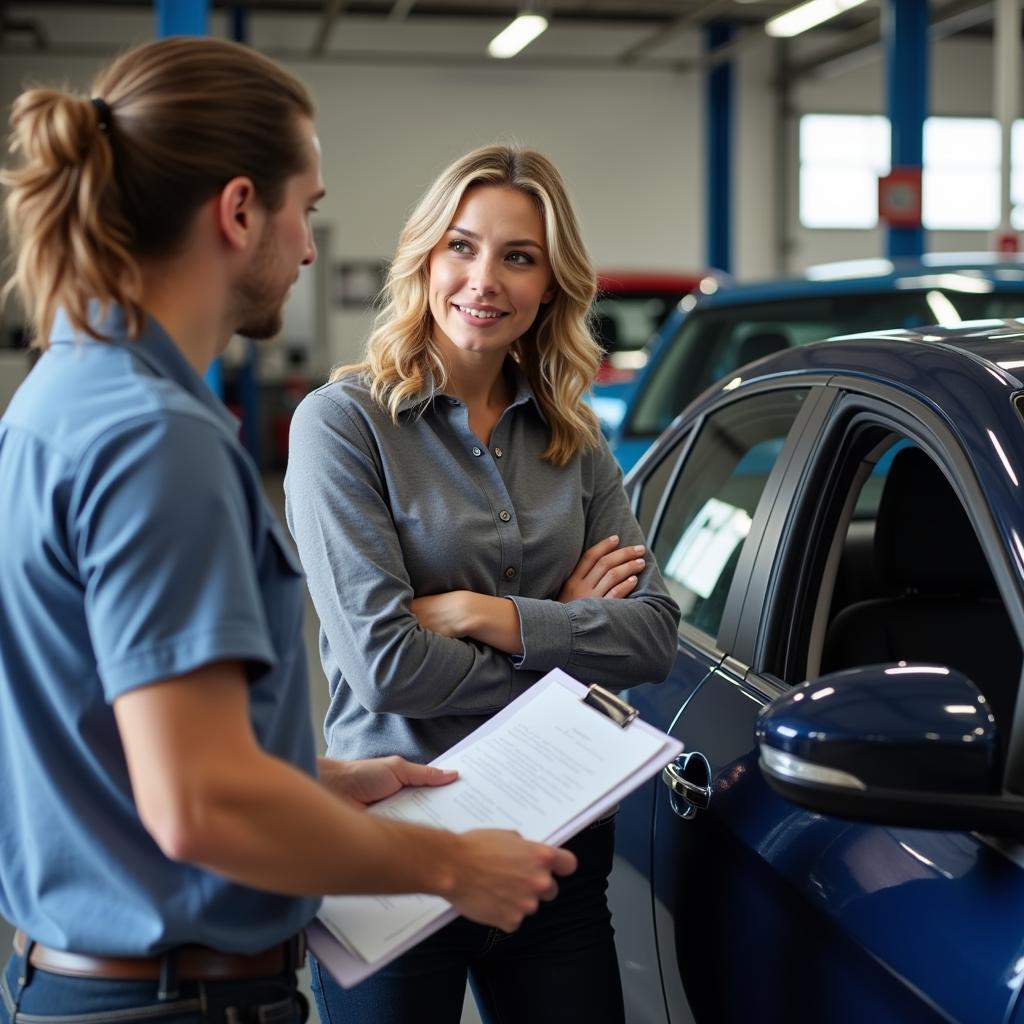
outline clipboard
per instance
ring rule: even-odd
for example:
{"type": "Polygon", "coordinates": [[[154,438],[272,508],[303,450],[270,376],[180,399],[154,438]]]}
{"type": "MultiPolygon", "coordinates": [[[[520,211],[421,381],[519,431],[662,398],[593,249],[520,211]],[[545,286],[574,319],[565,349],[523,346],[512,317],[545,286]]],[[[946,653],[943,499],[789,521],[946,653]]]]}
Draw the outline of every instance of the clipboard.
{"type": "MultiPolygon", "coordinates": [[[[563,821],[539,840],[558,847],[595,821],[611,813],[626,796],[656,774],[683,751],[682,744],[639,718],[637,710],[612,692],[597,685],[586,686],[559,669],[551,671],[519,697],[431,763],[444,764],[456,754],[464,752],[489,734],[505,728],[530,704],[543,696],[552,687],[562,688],[623,730],[637,730],[654,741],[646,745],[654,751],[643,763],[609,785],[580,812],[563,821]]],[[[458,917],[456,910],[440,898],[428,898],[440,904],[438,910],[385,954],[368,961],[338,940],[318,917],[307,928],[309,947],[320,962],[344,988],[352,987],[458,917]]],[[[480,827],[509,827],[501,822],[480,827]]]]}

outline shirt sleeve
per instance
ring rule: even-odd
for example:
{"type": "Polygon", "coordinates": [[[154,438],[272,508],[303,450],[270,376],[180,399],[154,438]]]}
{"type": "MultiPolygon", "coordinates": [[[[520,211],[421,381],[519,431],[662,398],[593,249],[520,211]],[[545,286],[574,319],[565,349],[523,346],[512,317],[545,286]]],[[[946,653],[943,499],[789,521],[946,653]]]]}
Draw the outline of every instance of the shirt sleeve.
{"type": "Polygon", "coordinates": [[[359,702],[370,712],[398,714],[412,718],[488,713],[502,708],[537,677],[532,673],[517,673],[505,654],[473,641],[443,637],[421,627],[410,609],[413,592],[387,498],[387,488],[372,439],[340,403],[316,391],[301,403],[292,420],[285,487],[287,519],[307,575],[308,585],[332,658],[359,702]]]}
{"type": "MultiPolygon", "coordinates": [[[[667,589],[648,547],[645,569],[640,573],[636,588],[624,599],[584,599],[563,603],[516,596],[512,598],[519,609],[523,654],[513,661],[517,668],[543,672],[559,666],[581,680],[621,688],[647,682],[661,682],[670,672],[676,649],[680,611],[667,589]]],[[[621,546],[647,543],[627,500],[619,467],[602,437],[597,448],[589,454],[589,485],[584,494],[586,525],[584,550],[613,534],[619,534],[621,546]]]]}
{"type": "Polygon", "coordinates": [[[228,438],[219,426],[194,415],[164,412],[134,420],[94,442],[84,454],[69,505],[70,535],[84,592],[85,615],[107,701],[139,685],[174,677],[216,660],[243,660],[253,677],[275,664],[253,554],[253,524],[241,476],[228,438]]]}

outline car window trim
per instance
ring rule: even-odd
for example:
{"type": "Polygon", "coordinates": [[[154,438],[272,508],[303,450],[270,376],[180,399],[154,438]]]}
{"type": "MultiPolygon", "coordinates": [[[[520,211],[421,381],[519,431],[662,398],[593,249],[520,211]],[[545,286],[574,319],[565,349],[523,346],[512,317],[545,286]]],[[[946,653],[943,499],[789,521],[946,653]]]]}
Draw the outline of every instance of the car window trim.
{"type": "Polygon", "coordinates": [[[681,620],[677,627],[677,637],[678,641],[686,644],[705,658],[716,662],[715,668],[725,659],[729,657],[728,653],[721,648],[716,637],[711,636],[690,623],[681,620]]]}
{"type": "MultiPolygon", "coordinates": [[[[752,628],[752,601],[757,602],[758,614],[760,610],[755,583],[759,573],[764,574],[766,556],[770,565],[773,560],[773,551],[763,555],[770,520],[781,500],[785,511],[784,522],[788,522],[788,509],[793,500],[795,489],[791,482],[794,457],[815,443],[834,397],[827,387],[831,375],[809,375],[793,382],[793,386],[808,386],[808,394],[803,407],[794,422],[758,503],[750,533],[745,541],[725,606],[719,629],[718,640],[721,647],[748,665],[753,665],[755,633],[752,628]]],[[[776,378],[757,390],[782,390],[776,378]]],[[[744,395],[749,396],[752,391],[744,389],[744,395]]]]}
{"type": "MultiPolygon", "coordinates": [[[[728,399],[706,404],[691,420],[685,410],[661,438],[667,438],[671,432],[691,431],[670,480],[667,484],[648,538],[648,547],[653,551],[667,503],[708,418],[735,403],[765,392],[780,390],[778,377],[768,377],[751,381],[742,389],[732,392],[728,399]]],[[[749,545],[759,546],[764,519],[755,515],[729,589],[718,630],[714,636],[681,622],[677,634],[705,654],[721,656],[735,653],[727,646],[734,641],[735,629],[731,624],[727,635],[723,630],[723,624],[738,622],[740,594],[738,587],[743,582],[743,594],[746,590],[744,577],[749,545]]],[[[830,374],[811,374],[795,377],[786,387],[808,391],[807,397],[787,435],[787,440],[774,465],[758,504],[759,510],[767,493],[777,490],[776,481],[781,482],[780,463],[788,466],[791,446],[803,434],[805,419],[824,393],[823,385],[830,379],[830,374]]],[[[645,460],[635,468],[627,481],[630,489],[630,499],[635,511],[643,481],[660,466],[660,459],[645,460]]]]}
{"type": "MultiPolygon", "coordinates": [[[[899,389],[848,374],[834,374],[824,388],[838,396],[828,407],[828,414],[810,443],[817,447],[835,434],[825,451],[802,463],[791,461],[786,467],[792,494],[769,577],[760,591],[755,591],[745,625],[758,631],[749,656],[753,674],[763,671],[769,637],[767,629],[762,627],[759,609],[776,600],[776,592],[781,583],[779,567],[794,544],[801,543],[792,536],[794,513],[805,507],[814,510],[818,499],[805,492],[806,476],[813,476],[812,468],[826,458],[833,461],[857,414],[866,414],[881,427],[894,430],[918,445],[943,469],[952,488],[963,505],[983,551],[1020,642],[1024,649],[1024,600],[982,488],[955,434],[943,419],[926,404],[899,389]],[[982,509],[983,521],[978,520],[977,511],[982,509]]],[[[1014,793],[1024,792],[1024,675],[1018,683],[1018,697],[1008,743],[1003,785],[1014,793]]]]}
{"type": "Polygon", "coordinates": [[[680,438],[674,437],[667,439],[665,445],[669,450],[663,459],[650,459],[650,465],[644,464],[642,479],[638,476],[631,489],[631,506],[634,513],[639,519],[640,496],[644,486],[665,461],[674,457],[676,461],[668,477],[646,534],[649,548],[653,548],[653,543],[661,524],[669,497],[673,491],[685,461],[689,454],[706,418],[706,414],[703,414],[678,433],[689,434],[680,438]]]}

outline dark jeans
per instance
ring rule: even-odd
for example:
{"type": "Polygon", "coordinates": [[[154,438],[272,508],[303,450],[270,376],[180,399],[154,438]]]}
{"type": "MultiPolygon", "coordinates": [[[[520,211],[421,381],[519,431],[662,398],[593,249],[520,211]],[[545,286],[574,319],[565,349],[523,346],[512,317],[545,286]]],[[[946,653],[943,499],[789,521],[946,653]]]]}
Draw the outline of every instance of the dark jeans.
{"type": "Polygon", "coordinates": [[[157,997],[158,982],[68,977],[33,968],[26,963],[27,957],[12,954],[0,980],[0,1024],[44,1024],[48,1019],[60,1024],[133,1024],[144,1021],[156,1024],[301,1024],[309,1017],[305,997],[297,992],[294,972],[274,977],[233,981],[182,981],[176,997],[162,1000],[157,997]]]}
{"type": "Polygon", "coordinates": [[[580,861],[577,873],[559,881],[560,895],[524,921],[517,931],[510,934],[459,918],[352,989],[344,990],[311,955],[312,986],[323,1024],[459,1024],[468,978],[485,1024],[565,1024],[574,1020],[593,1024],[623,1024],[622,994],[606,892],[614,845],[614,820],[590,827],[567,844],[580,861]]]}

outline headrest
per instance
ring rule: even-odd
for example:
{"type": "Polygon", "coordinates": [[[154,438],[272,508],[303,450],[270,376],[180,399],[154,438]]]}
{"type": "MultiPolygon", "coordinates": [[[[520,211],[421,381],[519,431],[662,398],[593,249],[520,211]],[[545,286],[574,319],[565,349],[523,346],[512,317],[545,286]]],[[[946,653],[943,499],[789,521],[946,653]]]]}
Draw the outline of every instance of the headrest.
{"type": "Polygon", "coordinates": [[[601,348],[608,352],[613,351],[617,348],[619,339],[618,334],[618,325],[616,319],[608,313],[597,312],[592,315],[592,331],[594,336],[601,348]]]}
{"type": "Polygon", "coordinates": [[[901,587],[911,587],[931,593],[992,590],[992,575],[963,506],[944,475],[934,461],[918,448],[905,448],[895,455],[887,476],[877,515],[874,546],[877,569],[883,581],[901,587]]]}
{"type": "Polygon", "coordinates": [[[741,366],[789,347],[789,342],[786,335],[778,331],[763,331],[748,335],[740,342],[737,350],[736,365],[741,366]]]}

